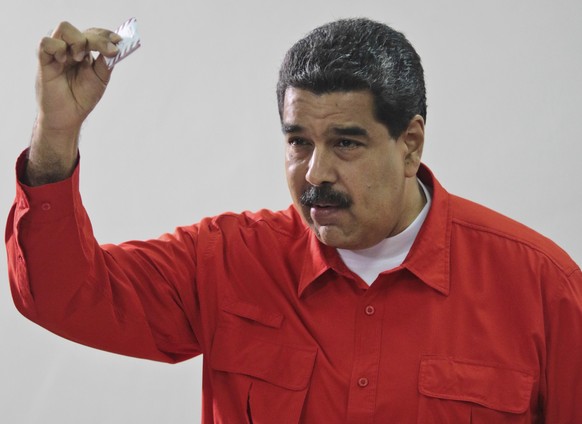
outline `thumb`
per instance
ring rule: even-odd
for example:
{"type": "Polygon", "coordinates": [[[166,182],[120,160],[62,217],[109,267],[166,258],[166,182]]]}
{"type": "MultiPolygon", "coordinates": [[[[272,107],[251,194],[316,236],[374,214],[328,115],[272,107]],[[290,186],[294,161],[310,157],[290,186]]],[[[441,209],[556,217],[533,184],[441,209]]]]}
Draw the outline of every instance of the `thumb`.
{"type": "Polygon", "coordinates": [[[114,59],[119,53],[119,48],[115,43],[121,41],[121,37],[118,34],[112,33],[109,36],[109,41],[96,59],[93,64],[93,68],[96,76],[104,82],[104,84],[107,84],[110,78],[113,68],[114,62],[111,62],[111,59],[114,59]]]}
{"type": "Polygon", "coordinates": [[[94,62],[93,65],[93,69],[97,77],[106,85],[107,85],[110,79],[113,69],[114,68],[109,68],[104,56],[101,53],[94,62]]]}

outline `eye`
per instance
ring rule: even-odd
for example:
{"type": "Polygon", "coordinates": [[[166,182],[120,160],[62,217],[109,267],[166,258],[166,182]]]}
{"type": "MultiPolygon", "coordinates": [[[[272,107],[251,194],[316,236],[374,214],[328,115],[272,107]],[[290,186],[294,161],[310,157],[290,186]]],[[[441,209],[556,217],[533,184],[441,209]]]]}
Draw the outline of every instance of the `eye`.
{"type": "Polygon", "coordinates": [[[346,139],[340,139],[336,144],[339,148],[346,149],[353,149],[358,147],[362,145],[362,143],[354,140],[346,139]]]}
{"type": "Polygon", "coordinates": [[[295,147],[299,147],[306,146],[309,144],[308,141],[300,137],[292,137],[287,140],[287,141],[290,146],[295,147]]]}

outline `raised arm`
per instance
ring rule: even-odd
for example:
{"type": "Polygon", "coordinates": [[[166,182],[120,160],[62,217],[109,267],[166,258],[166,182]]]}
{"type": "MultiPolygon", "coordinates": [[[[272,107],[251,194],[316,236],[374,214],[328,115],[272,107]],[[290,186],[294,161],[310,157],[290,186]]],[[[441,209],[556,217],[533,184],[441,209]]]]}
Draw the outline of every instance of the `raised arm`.
{"type": "Polygon", "coordinates": [[[23,315],[53,332],[76,342],[117,353],[168,362],[181,361],[200,353],[202,349],[195,333],[199,322],[195,291],[198,226],[191,226],[176,230],[174,234],[143,242],[131,242],[120,245],[99,245],[94,236],[91,224],[80,197],[77,143],[81,125],[103,95],[111,74],[102,56],[114,56],[119,36],[105,29],[93,29],[81,32],[68,23],[61,23],[51,37],[43,39],[40,46],[37,91],[39,110],[30,148],[17,162],[16,198],[7,221],[6,238],[9,277],[15,305],[23,315]],[[101,54],[95,60],[90,51],[96,51],[101,54]]]}

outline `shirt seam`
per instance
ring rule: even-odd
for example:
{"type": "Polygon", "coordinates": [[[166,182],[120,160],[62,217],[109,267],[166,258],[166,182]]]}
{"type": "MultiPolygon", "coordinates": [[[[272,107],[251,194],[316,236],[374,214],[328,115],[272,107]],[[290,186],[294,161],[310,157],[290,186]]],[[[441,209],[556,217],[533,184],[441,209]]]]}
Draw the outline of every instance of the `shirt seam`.
{"type": "Polygon", "coordinates": [[[567,268],[549,253],[535,244],[526,240],[513,236],[504,232],[465,221],[457,218],[452,218],[452,223],[478,231],[491,234],[496,236],[525,246],[547,258],[567,279],[580,268],[574,264],[573,266],[567,268]]]}
{"type": "MultiPolygon", "coordinates": [[[[296,239],[302,238],[306,231],[311,230],[307,227],[303,227],[301,231],[297,233],[280,229],[278,226],[273,226],[270,220],[263,217],[254,218],[244,214],[245,213],[236,214],[238,213],[226,213],[217,216],[213,219],[210,231],[213,232],[221,229],[219,222],[224,219],[233,219],[244,225],[240,225],[240,227],[249,229],[256,226],[262,225],[266,225],[273,231],[284,236],[296,239]],[[241,222],[241,217],[244,217],[245,222],[241,222]]],[[[269,211],[274,215],[284,214],[284,211],[269,211]]]]}

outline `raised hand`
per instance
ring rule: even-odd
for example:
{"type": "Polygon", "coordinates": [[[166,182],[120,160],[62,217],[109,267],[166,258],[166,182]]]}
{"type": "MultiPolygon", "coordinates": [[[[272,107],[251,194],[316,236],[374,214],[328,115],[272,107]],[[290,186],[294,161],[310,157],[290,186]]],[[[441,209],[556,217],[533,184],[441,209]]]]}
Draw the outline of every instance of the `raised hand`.
{"type": "Polygon", "coordinates": [[[36,88],[39,111],[32,139],[25,181],[32,185],[56,181],[68,177],[76,165],[78,137],[82,123],[98,103],[105,91],[111,75],[103,56],[112,57],[118,53],[115,44],[121,40],[120,36],[109,30],[93,28],[82,32],[67,22],[61,22],[50,37],[42,38],[38,52],[39,64],[36,88]],[[95,60],[90,52],[98,52],[99,56],[95,60]]]}

